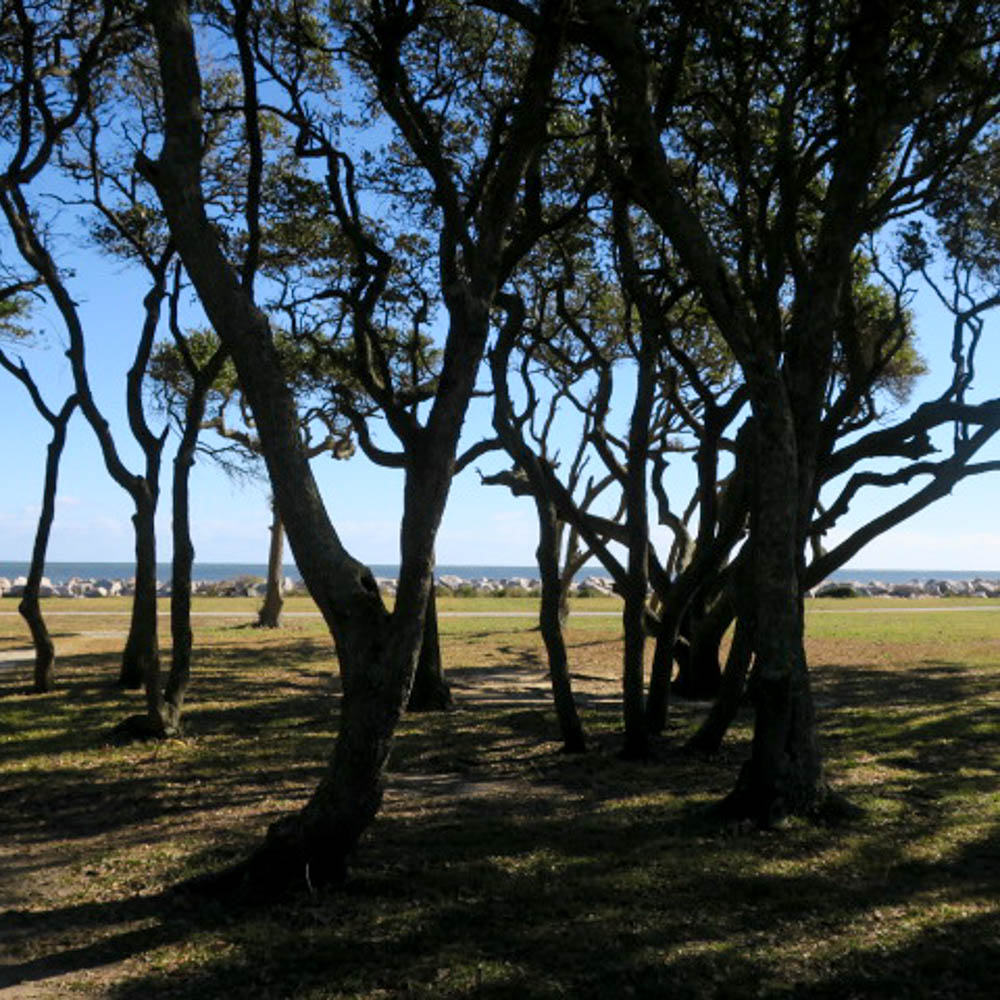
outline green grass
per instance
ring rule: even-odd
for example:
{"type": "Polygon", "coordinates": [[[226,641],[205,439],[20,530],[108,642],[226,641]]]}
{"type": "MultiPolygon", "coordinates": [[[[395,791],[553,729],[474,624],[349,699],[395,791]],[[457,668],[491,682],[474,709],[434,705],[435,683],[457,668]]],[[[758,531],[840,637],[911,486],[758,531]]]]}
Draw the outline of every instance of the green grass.
{"type": "MultiPolygon", "coordinates": [[[[109,726],[141,706],[141,697],[114,688],[122,622],[112,617],[52,620],[60,650],[58,691],[41,697],[24,694],[30,663],[0,671],[0,997],[62,997],[445,998],[620,997],[993,997],[1000,950],[1000,792],[997,788],[1000,654],[1000,613],[851,613],[861,602],[834,602],[837,613],[808,615],[809,648],[824,751],[832,780],[867,811],[862,822],[836,831],[794,822],[781,832],[734,835],[705,821],[704,807],[726,792],[748,750],[751,718],[744,713],[717,759],[690,758],[676,751],[704,707],[676,704],[655,760],[639,766],[618,760],[620,625],[613,617],[572,619],[566,637],[592,749],[581,758],[559,755],[541,644],[531,618],[443,618],[442,641],[459,708],[445,715],[407,716],[401,725],[383,812],[361,846],[346,890],[301,895],[265,910],[183,902],[164,893],[170,884],[243,855],[272,820],[304,801],[320,776],[337,722],[332,648],[319,620],[293,618],[282,631],[264,633],[224,619],[198,620],[195,674],[187,715],[187,737],[158,747],[109,745],[109,726]]],[[[0,617],[0,652],[26,645],[20,621],[0,617]]],[[[518,608],[520,599],[485,599],[488,611],[518,608]]]]}

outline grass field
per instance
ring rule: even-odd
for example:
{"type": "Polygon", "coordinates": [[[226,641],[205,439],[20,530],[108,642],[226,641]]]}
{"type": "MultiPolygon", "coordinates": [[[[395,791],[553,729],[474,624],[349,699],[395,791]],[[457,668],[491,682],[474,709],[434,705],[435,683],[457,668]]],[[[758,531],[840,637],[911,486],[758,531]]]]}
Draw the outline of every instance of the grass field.
{"type": "MultiPolygon", "coordinates": [[[[8,613],[0,621],[0,997],[221,998],[447,997],[993,998],[1000,973],[1000,602],[819,600],[809,604],[808,639],[824,751],[833,783],[866,810],[864,820],[836,831],[794,822],[780,832],[735,834],[706,820],[704,808],[726,792],[748,750],[751,716],[743,715],[720,756],[706,761],[677,751],[706,706],[676,703],[655,760],[638,766],[618,760],[620,625],[613,615],[571,618],[568,633],[574,679],[592,749],[581,758],[559,755],[540,638],[529,617],[441,617],[443,653],[458,703],[455,712],[405,718],[399,734],[383,812],[361,846],[346,889],[296,897],[264,910],[185,900],[166,893],[171,884],[241,856],[274,818],[302,803],[320,774],[336,728],[337,685],[330,643],[306,598],[290,601],[286,628],[269,634],[248,628],[255,601],[196,600],[197,657],[184,738],[157,745],[112,746],[106,735],[116,721],[141,709],[142,697],[114,687],[127,607],[122,600],[48,603],[59,653],[57,691],[43,697],[24,694],[30,675],[23,625],[8,613]]],[[[532,611],[531,599],[440,600],[441,612],[532,611]]],[[[617,600],[586,599],[578,610],[615,612],[617,600]]]]}

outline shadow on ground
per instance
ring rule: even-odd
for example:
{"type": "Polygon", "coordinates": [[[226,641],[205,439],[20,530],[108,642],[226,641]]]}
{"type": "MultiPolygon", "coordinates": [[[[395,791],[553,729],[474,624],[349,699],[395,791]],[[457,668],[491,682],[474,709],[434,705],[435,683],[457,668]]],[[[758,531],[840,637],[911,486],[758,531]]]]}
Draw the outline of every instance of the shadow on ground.
{"type": "Polygon", "coordinates": [[[996,704],[989,678],[948,663],[922,663],[905,673],[846,665],[822,667],[814,679],[831,769],[869,812],[857,827],[833,831],[794,822],[786,831],[735,836],[706,818],[706,807],[729,788],[748,736],[744,725],[717,760],[707,761],[675,752],[699,710],[683,706],[657,759],[639,766],[618,760],[618,705],[599,693],[584,714],[593,749],[579,758],[559,754],[538,657],[512,644],[501,667],[467,667],[455,673],[460,710],[403,720],[383,814],[366,838],[344,890],[297,894],[268,908],[185,898],[165,891],[177,879],[215,868],[242,855],[276,813],[306,799],[331,745],[337,701],[325,647],[297,641],[254,652],[218,651],[199,673],[188,741],[152,748],[109,749],[106,762],[73,737],[67,762],[53,767],[50,756],[67,750],[60,723],[94,721],[121,700],[95,677],[103,665],[86,658],[66,666],[61,701],[18,702],[19,719],[36,712],[36,735],[22,746],[0,743],[0,758],[11,765],[0,786],[0,815],[7,840],[22,852],[24,877],[63,872],[77,891],[91,870],[106,894],[100,853],[124,852],[141,889],[102,899],[13,906],[0,916],[5,952],[0,988],[53,990],[94,975],[98,995],[124,1000],[157,997],[594,997],[625,996],[698,998],[993,997],[1000,950],[1000,822],[986,804],[996,797],[996,704]],[[188,853],[176,854],[178,832],[208,825],[212,834],[184,842],[188,853]],[[44,854],[56,838],[78,859],[67,870],[65,854],[44,854]]]}

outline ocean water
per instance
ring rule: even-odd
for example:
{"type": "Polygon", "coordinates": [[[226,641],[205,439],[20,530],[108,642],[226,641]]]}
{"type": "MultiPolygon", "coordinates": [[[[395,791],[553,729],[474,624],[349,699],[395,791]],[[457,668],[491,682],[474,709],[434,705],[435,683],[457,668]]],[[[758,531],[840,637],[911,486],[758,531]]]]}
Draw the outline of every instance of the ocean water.
{"type": "MultiPolygon", "coordinates": [[[[1000,579],[1000,571],[920,569],[844,568],[830,575],[831,580],[865,582],[877,580],[887,584],[933,579],[942,580],[1000,579]]],[[[62,583],[74,577],[82,579],[129,579],[133,574],[132,563],[104,562],[52,562],[46,565],[46,574],[53,583],[62,583]]],[[[436,567],[437,576],[454,575],[466,580],[515,578],[538,578],[537,566],[443,565],[436,567]]],[[[193,578],[202,581],[231,580],[241,576],[266,577],[266,565],[256,563],[206,563],[195,563],[193,578]]],[[[27,573],[29,563],[18,561],[0,561],[0,577],[11,579],[27,573]]],[[[398,566],[387,564],[374,564],[370,567],[377,577],[396,578],[398,566]]],[[[589,576],[608,577],[602,567],[591,565],[583,568],[575,577],[579,581],[589,576]]],[[[169,581],[171,569],[167,562],[158,565],[158,578],[162,581],[169,581]]],[[[285,563],[284,576],[300,579],[297,566],[285,563]]]]}

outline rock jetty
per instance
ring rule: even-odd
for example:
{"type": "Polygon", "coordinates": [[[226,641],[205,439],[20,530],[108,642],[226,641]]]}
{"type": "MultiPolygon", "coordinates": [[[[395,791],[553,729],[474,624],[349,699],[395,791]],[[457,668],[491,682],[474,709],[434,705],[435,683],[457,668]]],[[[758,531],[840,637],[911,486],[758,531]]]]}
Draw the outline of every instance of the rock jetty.
{"type": "MultiPolygon", "coordinates": [[[[885,583],[878,581],[827,581],[808,592],[807,597],[893,597],[897,598],[942,597],[988,598],[1000,596],[1000,580],[975,578],[958,580],[915,579],[907,582],[885,583]]],[[[507,578],[463,578],[449,573],[436,578],[437,593],[441,596],[539,596],[541,583],[537,578],[520,576],[507,578]]],[[[134,595],[134,579],[77,578],[55,583],[43,576],[40,597],[92,598],[134,595]]],[[[194,581],[191,593],[201,596],[228,597],[264,597],[267,584],[261,577],[240,577],[230,580],[194,581]]],[[[611,579],[602,576],[592,575],[571,584],[570,593],[574,596],[612,596],[615,592],[611,579]]],[[[0,576],[0,596],[14,598],[21,597],[27,581],[23,575],[12,580],[0,576]]],[[[302,581],[286,577],[283,582],[283,594],[306,593],[302,581]]],[[[380,577],[375,579],[381,592],[387,596],[395,595],[396,579],[380,577]]],[[[170,596],[170,582],[157,583],[159,596],[170,596]]]]}
{"type": "Polygon", "coordinates": [[[954,580],[916,579],[907,582],[887,583],[879,581],[860,582],[856,581],[827,581],[809,591],[808,597],[892,597],[896,598],[949,597],[983,598],[1000,597],[1000,580],[975,579],[954,580]]]}
{"type": "MultiPolygon", "coordinates": [[[[63,582],[54,583],[47,577],[43,577],[40,586],[40,597],[90,598],[132,596],[135,592],[135,578],[126,579],[84,578],[73,577],[63,582]]],[[[193,581],[192,594],[201,596],[236,597],[263,597],[266,591],[266,582],[258,577],[241,577],[231,580],[193,581]]],[[[27,580],[23,575],[12,580],[0,576],[0,596],[14,598],[22,596],[27,580]]],[[[306,592],[301,581],[286,577],[283,582],[283,592],[287,595],[306,592]]],[[[169,596],[171,592],[170,582],[157,582],[157,591],[160,596],[169,596]]]]}

